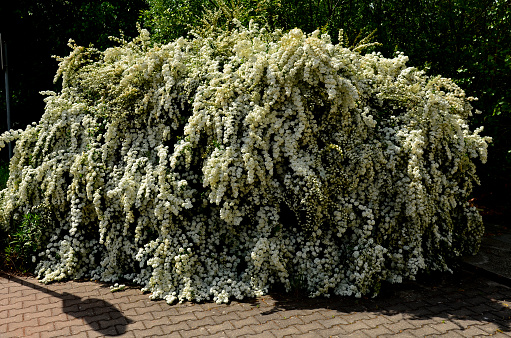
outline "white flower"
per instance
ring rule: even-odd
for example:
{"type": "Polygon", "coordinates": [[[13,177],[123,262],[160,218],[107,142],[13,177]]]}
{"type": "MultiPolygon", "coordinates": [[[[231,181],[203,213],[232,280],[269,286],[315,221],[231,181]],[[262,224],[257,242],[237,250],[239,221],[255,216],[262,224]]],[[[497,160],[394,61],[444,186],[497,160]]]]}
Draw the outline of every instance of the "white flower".
{"type": "MultiPolygon", "coordinates": [[[[406,66],[407,58],[401,53],[390,59],[376,53],[363,55],[333,43],[318,32],[308,35],[297,29],[285,33],[271,34],[252,26],[192,40],[183,39],[153,47],[145,30],[133,41],[102,51],[73,46],[73,52],[61,61],[57,75],[64,77],[61,93],[46,92],[46,111],[39,123],[0,135],[0,147],[17,140],[7,188],[0,193],[0,226],[8,227],[10,221],[40,205],[52,205],[47,245],[38,255],[37,276],[44,282],[85,277],[110,282],[126,280],[143,285],[153,299],[162,298],[169,303],[210,299],[220,303],[265,294],[274,283],[290,288],[298,284],[313,296],[335,294],[360,296],[374,292],[381,280],[400,282],[424,269],[449,270],[445,259],[476,250],[483,229],[480,215],[465,203],[475,181],[475,158],[486,161],[489,138],[469,129],[470,100],[450,79],[427,77],[422,71],[406,66]]],[[[115,283],[110,290],[119,291],[125,286],[115,283]]]]}

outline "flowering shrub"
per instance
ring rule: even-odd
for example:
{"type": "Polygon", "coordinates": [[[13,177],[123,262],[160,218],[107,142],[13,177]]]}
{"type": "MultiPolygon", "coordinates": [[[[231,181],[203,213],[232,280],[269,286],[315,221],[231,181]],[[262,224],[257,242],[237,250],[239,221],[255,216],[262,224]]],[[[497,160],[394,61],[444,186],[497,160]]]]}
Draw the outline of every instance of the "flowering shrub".
{"type": "Polygon", "coordinates": [[[38,256],[37,276],[44,282],[86,277],[106,281],[128,280],[143,285],[153,298],[164,298],[167,302],[212,299],[217,302],[264,294],[270,286],[301,287],[312,296],[333,294],[358,296],[378,292],[380,281],[401,282],[403,278],[413,278],[420,270],[449,270],[448,259],[477,251],[483,229],[480,215],[466,202],[476,178],[473,157],[485,162],[488,138],[479,136],[482,127],[472,132],[466,123],[472,109],[463,91],[447,78],[426,76],[422,71],[406,67],[407,56],[400,54],[390,60],[377,53],[364,54],[331,43],[329,36],[293,30],[288,33],[270,32],[252,26],[188,40],[182,38],[164,45],[150,45],[147,31],[142,30],[139,38],[103,52],[74,45],[72,53],[61,60],[57,76],[62,78],[62,93],[47,92],[45,114],[39,122],[14,135],[2,135],[0,143],[18,137],[7,188],[1,192],[0,221],[8,228],[10,220],[37,206],[46,206],[55,220],[47,226],[49,245],[38,256]]]}

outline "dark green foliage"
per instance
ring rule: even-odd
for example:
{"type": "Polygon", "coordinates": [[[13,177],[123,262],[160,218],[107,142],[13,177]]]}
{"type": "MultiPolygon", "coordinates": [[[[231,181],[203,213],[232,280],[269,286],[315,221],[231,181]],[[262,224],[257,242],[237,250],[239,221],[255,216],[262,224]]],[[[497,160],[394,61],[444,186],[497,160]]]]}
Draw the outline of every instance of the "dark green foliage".
{"type": "Polygon", "coordinates": [[[279,0],[210,0],[206,1],[200,0],[145,0],[150,8],[142,12],[141,18],[145,27],[151,30],[153,40],[159,42],[168,42],[182,36],[187,36],[192,30],[212,24],[220,28],[225,28],[230,24],[233,17],[237,18],[243,25],[247,26],[251,19],[261,24],[267,24],[271,27],[278,26],[277,19],[281,8],[279,0]]]}
{"type": "MultiPolygon", "coordinates": [[[[69,39],[74,39],[77,44],[87,46],[92,43],[97,48],[104,49],[117,43],[109,40],[109,36],[120,36],[120,29],[129,37],[137,35],[136,23],[142,9],[146,8],[144,0],[111,0],[107,1],[87,0],[20,0],[18,1],[0,1],[0,31],[4,40],[8,42],[12,124],[12,128],[24,128],[26,124],[38,121],[44,112],[44,103],[39,91],[52,90],[59,90],[59,84],[53,84],[53,78],[57,70],[57,61],[53,59],[52,55],[66,56],[71,51],[67,45],[69,39]]],[[[4,79],[2,74],[0,89],[0,131],[6,131],[4,79]]],[[[7,159],[6,151],[2,151],[2,159],[7,159]]]]}
{"type": "Polygon", "coordinates": [[[35,257],[40,249],[43,236],[43,228],[40,215],[38,214],[29,214],[31,213],[25,215],[22,221],[17,223],[14,229],[5,239],[5,247],[1,253],[0,252],[1,257],[0,261],[3,261],[3,268],[7,270],[11,270],[24,273],[31,272],[35,266],[35,261],[32,261],[32,257],[35,257]]]}
{"type": "Polygon", "coordinates": [[[9,163],[1,161],[0,162],[0,190],[1,190],[5,189],[7,181],[9,177],[9,163]]]}
{"type": "MultiPolygon", "coordinates": [[[[55,216],[52,212],[50,207],[46,205],[39,205],[30,209],[21,216],[17,216],[11,219],[11,228],[6,231],[4,227],[0,227],[0,271],[8,271],[25,274],[33,272],[37,262],[38,253],[48,244],[49,236],[54,226],[55,216]]],[[[0,167],[0,184],[7,180],[9,175],[8,167],[2,164],[0,167]]],[[[5,184],[0,187],[5,188],[5,184]]]]}

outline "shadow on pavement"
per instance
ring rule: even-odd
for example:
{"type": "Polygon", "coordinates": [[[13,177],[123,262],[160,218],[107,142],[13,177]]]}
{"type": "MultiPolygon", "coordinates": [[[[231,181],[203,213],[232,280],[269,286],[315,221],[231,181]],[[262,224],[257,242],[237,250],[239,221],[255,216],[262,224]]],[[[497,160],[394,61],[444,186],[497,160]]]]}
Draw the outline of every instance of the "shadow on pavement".
{"type": "Polygon", "coordinates": [[[379,315],[390,316],[402,314],[408,314],[411,322],[415,320],[421,321],[441,318],[441,323],[452,323],[462,330],[477,322],[495,323],[501,332],[511,332],[511,288],[491,281],[466,270],[460,270],[451,275],[438,273],[427,277],[423,277],[417,281],[383,285],[380,294],[374,298],[365,297],[358,299],[350,297],[333,296],[329,298],[309,298],[304,294],[287,295],[283,293],[271,294],[272,298],[276,301],[272,309],[262,313],[263,316],[282,311],[310,309],[328,309],[336,311],[341,315],[369,312],[379,315]]]}
{"type": "Polygon", "coordinates": [[[95,331],[105,336],[116,336],[124,334],[127,329],[127,325],[134,322],[125,316],[112,304],[104,300],[95,298],[82,298],[66,292],[60,293],[50,290],[42,286],[32,283],[9,274],[0,273],[3,277],[9,280],[61,299],[63,312],[78,319],[82,319],[95,331]]]}

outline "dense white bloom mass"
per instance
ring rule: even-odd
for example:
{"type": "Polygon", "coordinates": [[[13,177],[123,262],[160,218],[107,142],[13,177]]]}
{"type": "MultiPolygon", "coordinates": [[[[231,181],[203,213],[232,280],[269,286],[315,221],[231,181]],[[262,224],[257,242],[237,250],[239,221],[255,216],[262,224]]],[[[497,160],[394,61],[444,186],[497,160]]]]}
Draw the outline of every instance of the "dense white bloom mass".
{"type": "Polygon", "coordinates": [[[273,285],[304,288],[312,296],[333,294],[358,296],[377,292],[381,281],[399,282],[424,270],[448,270],[447,259],[477,251],[483,229],[480,214],[466,202],[476,180],[474,158],[485,160],[489,139],[469,130],[467,121],[472,109],[464,92],[449,79],[427,76],[421,71],[406,66],[407,57],[401,54],[390,60],[377,53],[364,54],[331,43],[329,37],[315,32],[308,36],[299,30],[271,33],[253,26],[211,36],[177,40],[164,45],[152,45],[145,30],[134,40],[103,52],[73,45],[73,53],[61,60],[58,75],[64,81],[61,93],[46,92],[46,112],[40,121],[22,131],[1,135],[0,145],[18,137],[7,188],[0,193],[0,223],[5,227],[28,210],[45,205],[55,221],[47,224],[48,246],[38,257],[37,275],[44,282],[84,277],[113,282],[126,280],[141,284],[153,297],[173,301],[212,299],[219,302],[264,294],[273,285]]]}

